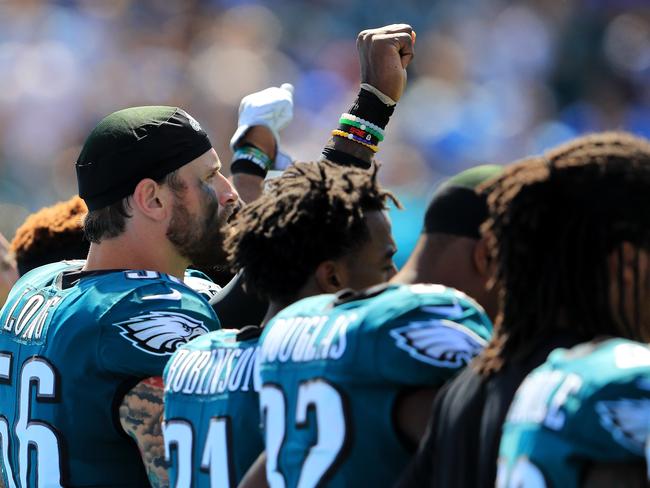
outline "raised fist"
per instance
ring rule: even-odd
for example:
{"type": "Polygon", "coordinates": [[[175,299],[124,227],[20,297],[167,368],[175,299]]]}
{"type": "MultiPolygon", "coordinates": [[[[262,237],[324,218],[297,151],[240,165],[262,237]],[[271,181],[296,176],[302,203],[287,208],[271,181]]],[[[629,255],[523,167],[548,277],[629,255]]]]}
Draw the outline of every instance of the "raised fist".
{"type": "Polygon", "coordinates": [[[361,69],[361,82],[370,84],[396,102],[400,99],[405,87],[407,78],[406,69],[414,55],[415,32],[409,24],[393,24],[379,28],[366,30],[359,33],[357,40],[357,46],[361,69]]]}

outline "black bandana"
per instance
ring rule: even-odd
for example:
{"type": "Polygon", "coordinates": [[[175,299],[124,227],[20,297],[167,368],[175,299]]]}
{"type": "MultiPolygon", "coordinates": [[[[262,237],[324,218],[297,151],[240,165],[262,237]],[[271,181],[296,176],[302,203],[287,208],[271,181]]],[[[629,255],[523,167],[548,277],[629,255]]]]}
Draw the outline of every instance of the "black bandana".
{"type": "Polygon", "coordinates": [[[145,178],[160,179],[210,150],[212,146],[207,135],[195,119],[181,109],[175,107],[155,106],[129,108],[113,113],[102,120],[91,133],[85,142],[76,165],[79,193],[91,211],[103,208],[132,194],[138,182],[145,178]]]}
{"type": "Polygon", "coordinates": [[[476,191],[476,187],[489,179],[498,175],[502,172],[502,167],[495,165],[482,165],[464,171],[453,177],[440,187],[434,196],[427,209],[425,217],[424,233],[440,233],[467,237],[475,239],[480,239],[480,227],[487,218],[488,214],[486,195],[479,195],[476,191]]]}

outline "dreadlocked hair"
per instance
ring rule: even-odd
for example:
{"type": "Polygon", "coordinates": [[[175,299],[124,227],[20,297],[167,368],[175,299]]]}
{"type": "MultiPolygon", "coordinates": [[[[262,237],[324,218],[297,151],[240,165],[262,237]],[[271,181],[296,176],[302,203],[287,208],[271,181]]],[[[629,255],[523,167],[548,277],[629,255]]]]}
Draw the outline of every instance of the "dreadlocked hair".
{"type": "Polygon", "coordinates": [[[650,237],[650,142],[625,133],[609,132],[578,138],[539,157],[527,159],[506,169],[502,175],[478,190],[488,192],[489,218],[481,227],[496,266],[494,284],[499,291],[500,313],[496,320],[493,338],[474,365],[484,376],[499,371],[507,362],[521,360],[533,353],[542,340],[558,333],[568,333],[580,340],[589,340],[599,335],[609,335],[639,340],[642,334],[639,317],[638,248],[649,248],[650,237]],[[622,242],[630,242],[636,249],[634,296],[635,317],[627,317],[623,292],[622,242]],[[610,281],[608,261],[610,254],[618,258],[618,310],[614,310],[610,298],[610,281]]]}
{"type": "Polygon", "coordinates": [[[245,286],[263,298],[283,301],[292,300],[321,262],[339,258],[357,249],[370,238],[364,215],[368,211],[385,209],[388,200],[401,208],[396,196],[380,187],[377,181],[377,170],[367,170],[336,165],[328,161],[293,163],[279,178],[269,180],[265,193],[256,200],[246,205],[235,217],[225,244],[231,269],[235,272],[242,270],[245,286]]]}

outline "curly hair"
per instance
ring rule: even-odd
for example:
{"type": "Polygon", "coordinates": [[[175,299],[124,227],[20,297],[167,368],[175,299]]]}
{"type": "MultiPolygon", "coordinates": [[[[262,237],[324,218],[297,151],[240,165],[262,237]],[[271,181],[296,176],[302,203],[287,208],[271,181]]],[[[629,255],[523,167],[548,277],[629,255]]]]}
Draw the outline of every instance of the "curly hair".
{"type": "Polygon", "coordinates": [[[533,352],[541,339],[564,330],[585,341],[602,334],[639,340],[643,336],[639,319],[638,249],[650,246],[650,142],[625,133],[609,132],[578,138],[539,157],[527,159],[506,169],[503,175],[479,189],[488,193],[489,217],[482,228],[496,266],[495,284],[499,289],[500,313],[496,321],[493,338],[475,364],[481,374],[498,372],[508,361],[525,358],[533,352]],[[635,317],[626,317],[622,281],[622,242],[628,242],[636,246],[635,295],[635,317]],[[610,298],[608,257],[613,254],[619,259],[619,314],[614,312],[610,298]]]}
{"type": "Polygon", "coordinates": [[[74,196],[70,199],[42,209],[28,216],[24,223],[18,228],[10,245],[10,252],[15,256],[19,274],[22,275],[34,268],[49,263],[65,259],[84,259],[88,253],[89,243],[84,237],[82,225],[82,219],[88,210],[83,200],[79,196],[74,196]]]}
{"type": "Polygon", "coordinates": [[[245,286],[263,298],[278,300],[290,300],[296,295],[322,261],[338,258],[357,249],[370,238],[364,215],[366,211],[385,209],[388,200],[401,207],[396,197],[378,185],[376,171],[339,166],[327,161],[296,163],[289,167],[280,178],[270,180],[266,191],[261,197],[245,206],[236,216],[225,244],[229,263],[233,271],[242,270],[245,286]]]}

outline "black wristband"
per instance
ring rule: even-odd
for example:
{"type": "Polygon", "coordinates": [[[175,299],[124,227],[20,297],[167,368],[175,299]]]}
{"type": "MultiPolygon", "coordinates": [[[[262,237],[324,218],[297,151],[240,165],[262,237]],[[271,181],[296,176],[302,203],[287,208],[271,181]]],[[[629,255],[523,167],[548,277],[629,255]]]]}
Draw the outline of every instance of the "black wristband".
{"type": "Polygon", "coordinates": [[[268,155],[251,143],[245,142],[237,147],[234,152],[232,161],[230,165],[231,174],[239,174],[241,173],[254,175],[265,178],[269,169],[272,167],[272,161],[268,155]]]}
{"type": "Polygon", "coordinates": [[[360,168],[365,169],[369,169],[371,166],[370,162],[367,162],[361,159],[342,151],[336,150],[330,147],[325,147],[322,152],[322,158],[342,166],[351,166],[360,168]]]}
{"type": "Polygon", "coordinates": [[[232,175],[239,174],[249,174],[258,176],[262,178],[265,178],[268,172],[266,171],[258,165],[247,159],[237,159],[230,164],[230,170],[232,175]]]}
{"type": "Polygon", "coordinates": [[[357,99],[349,110],[349,113],[374,124],[384,129],[393,113],[396,105],[387,105],[380,100],[375,94],[365,89],[361,88],[358,95],[357,99]]]}

